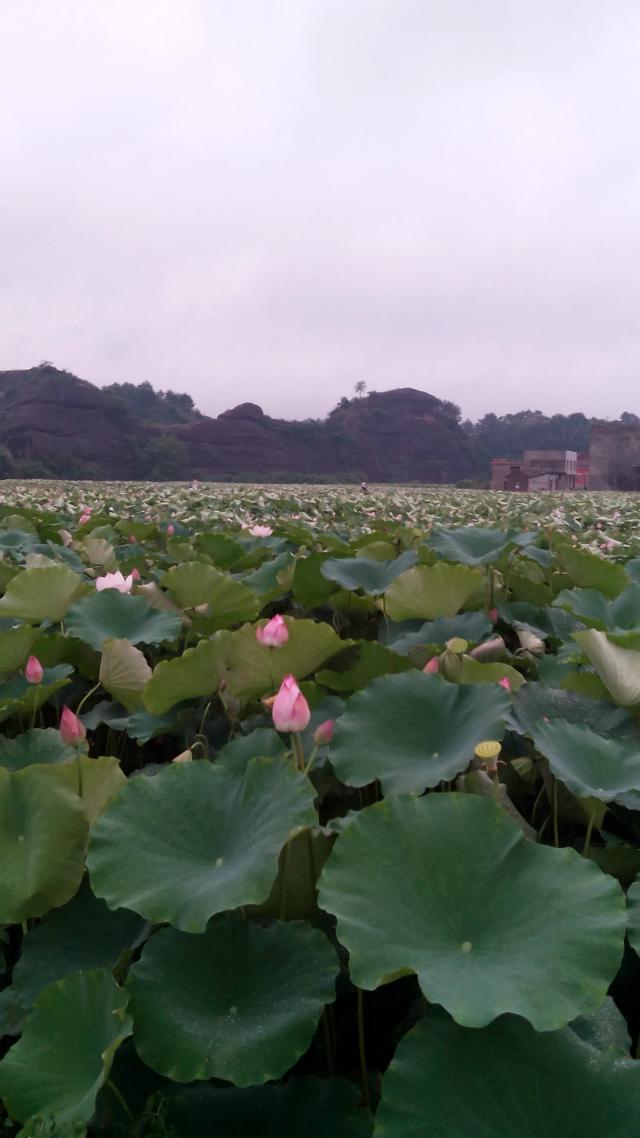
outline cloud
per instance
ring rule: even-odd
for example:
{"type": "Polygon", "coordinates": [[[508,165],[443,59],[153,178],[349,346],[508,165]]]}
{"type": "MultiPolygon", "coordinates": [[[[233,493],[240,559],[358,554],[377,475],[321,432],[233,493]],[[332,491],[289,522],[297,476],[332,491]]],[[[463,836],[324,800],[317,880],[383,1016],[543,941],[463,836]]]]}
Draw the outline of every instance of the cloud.
{"type": "Polygon", "coordinates": [[[249,398],[277,415],[322,415],[361,378],[376,390],[409,384],[458,401],[469,416],[535,405],[551,412],[577,409],[610,416],[634,407],[640,361],[640,232],[637,221],[640,157],[635,127],[639,102],[640,8],[626,0],[544,0],[529,8],[506,0],[174,0],[112,0],[102,5],[76,0],[26,0],[3,13],[0,76],[0,367],[29,366],[45,356],[98,383],[128,379],[189,391],[210,414],[249,398]]]}

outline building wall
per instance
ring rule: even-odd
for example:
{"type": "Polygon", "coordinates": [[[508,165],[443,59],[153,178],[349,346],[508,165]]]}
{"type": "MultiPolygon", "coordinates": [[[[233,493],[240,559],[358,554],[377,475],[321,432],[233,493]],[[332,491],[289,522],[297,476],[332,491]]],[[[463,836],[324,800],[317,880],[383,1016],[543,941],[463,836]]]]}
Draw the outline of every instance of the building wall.
{"type": "Polygon", "coordinates": [[[593,427],[591,432],[589,485],[591,489],[607,489],[640,490],[640,427],[607,424],[593,427]]]}

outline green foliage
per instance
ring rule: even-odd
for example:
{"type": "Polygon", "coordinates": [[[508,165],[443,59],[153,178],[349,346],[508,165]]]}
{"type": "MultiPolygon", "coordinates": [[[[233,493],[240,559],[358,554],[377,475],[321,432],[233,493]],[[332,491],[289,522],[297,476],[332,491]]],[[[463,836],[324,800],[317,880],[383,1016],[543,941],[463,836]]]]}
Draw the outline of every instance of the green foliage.
{"type": "MultiPolygon", "coordinates": [[[[157,482],[117,486],[12,484],[0,509],[0,977],[1,1087],[6,1135],[113,1138],[237,1138],[256,1133],[269,1138],[409,1138],[422,1133],[454,1138],[632,1138],[640,1109],[637,991],[640,945],[640,529],[637,498],[618,495],[494,495],[452,490],[259,486],[176,487],[157,482]],[[298,734],[275,730],[273,700],[287,675],[293,675],[309,708],[298,734]],[[65,743],[59,729],[63,701],[81,718],[87,739],[65,743]],[[130,594],[94,588],[104,569],[135,575],[130,594]],[[261,643],[267,621],[284,616],[281,646],[261,643]],[[30,654],[44,667],[29,683],[25,670],[30,654]]],[[[339,434],[344,415],[373,415],[375,400],[353,399],[331,421],[339,434]]],[[[113,414],[135,423],[122,392],[111,392],[113,414]]],[[[142,391],[151,419],[158,395],[142,391]]],[[[452,405],[444,415],[453,430],[459,413],[452,405]]]]}
{"type": "Polygon", "coordinates": [[[141,471],[147,480],[183,480],[191,477],[192,471],[187,444],[171,435],[163,434],[155,437],[145,444],[141,451],[140,458],[141,471]]]}

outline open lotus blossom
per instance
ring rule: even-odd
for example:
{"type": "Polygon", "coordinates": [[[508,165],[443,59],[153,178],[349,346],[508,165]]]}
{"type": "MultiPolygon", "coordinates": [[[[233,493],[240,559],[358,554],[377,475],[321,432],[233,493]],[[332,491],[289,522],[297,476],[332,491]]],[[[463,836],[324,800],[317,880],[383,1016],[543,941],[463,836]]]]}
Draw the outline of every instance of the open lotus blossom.
{"type": "Polygon", "coordinates": [[[255,537],[266,537],[271,536],[273,531],[271,527],[256,524],[250,527],[248,532],[255,537]]]}
{"type": "Polygon", "coordinates": [[[99,591],[114,589],[122,593],[129,593],[132,589],[134,577],[131,573],[125,578],[119,570],[113,573],[108,573],[96,579],[96,589],[99,591]]]}
{"type": "Polygon", "coordinates": [[[32,684],[40,684],[43,678],[44,672],[42,665],[36,656],[30,655],[27,661],[24,674],[27,681],[32,684]]]}
{"type": "Polygon", "coordinates": [[[284,618],[278,614],[273,617],[262,627],[256,628],[256,638],[259,643],[265,646],[272,648],[282,647],[289,640],[289,633],[287,625],[284,618]]]}
{"type": "Polygon", "coordinates": [[[299,688],[293,675],[288,675],[283,680],[272,706],[272,714],[274,726],[278,731],[298,733],[304,731],[310,720],[310,709],[307,701],[299,688]]]}
{"type": "Polygon", "coordinates": [[[86,736],[86,729],[77,716],[66,706],[62,710],[59,729],[61,738],[66,745],[77,746],[85,740],[86,736]]]}
{"type": "Polygon", "coordinates": [[[423,672],[427,674],[437,674],[440,669],[440,661],[438,657],[431,658],[423,668],[423,672]]]}
{"type": "Polygon", "coordinates": [[[314,732],[314,742],[317,747],[328,745],[332,742],[335,728],[335,721],[330,718],[319,725],[314,732]]]}

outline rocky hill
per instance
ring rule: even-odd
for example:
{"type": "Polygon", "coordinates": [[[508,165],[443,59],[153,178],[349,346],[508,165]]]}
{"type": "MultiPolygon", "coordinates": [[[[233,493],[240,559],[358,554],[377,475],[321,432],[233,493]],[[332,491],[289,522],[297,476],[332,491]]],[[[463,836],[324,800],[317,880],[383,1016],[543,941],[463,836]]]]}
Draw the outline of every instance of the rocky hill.
{"type": "Polygon", "coordinates": [[[445,404],[427,393],[408,388],[343,401],[325,420],[296,422],[270,418],[257,404],[245,403],[212,418],[194,412],[176,414],[176,423],[162,421],[182,397],[170,393],[155,421],[148,415],[137,417],[134,402],[123,400],[114,387],[101,389],[47,364],[29,370],[0,372],[0,444],[8,449],[16,464],[16,472],[74,477],[141,478],[153,476],[149,463],[165,450],[173,455],[175,477],[210,479],[300,477],[356,477],[376,481],[451,482],[474,476],[474,460],[466,435],[445,404]]]}

